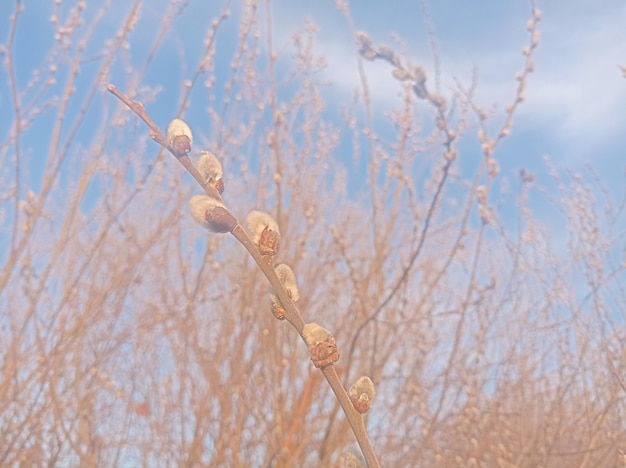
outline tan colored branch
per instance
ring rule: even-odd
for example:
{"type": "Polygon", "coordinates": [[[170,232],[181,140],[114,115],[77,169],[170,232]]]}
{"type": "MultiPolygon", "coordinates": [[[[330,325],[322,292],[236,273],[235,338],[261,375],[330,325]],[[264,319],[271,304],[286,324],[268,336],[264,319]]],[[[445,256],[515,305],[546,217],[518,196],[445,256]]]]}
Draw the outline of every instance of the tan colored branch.
{"type": "MultiPolygon", "coordinates": [[[[296,330],[306,343],[305,337],[303,333],[305,322],[285,287],[277,275],[274,267],[273,256],[262,254],[257,246],[239,223],[232,228],[231,233],[247,250],[265,275],[284,309],[284,317],[296,330]]],[[[314,360],[331,387],[346,416],[369,467],[380,467],[379,463],[367,434],[363,417],[354,407],[340,379],[332,362],[320,364],[314,360]]],[[[219,191],[205,180],[191,161],[187,154],[177,151],[148,115],[144,106],[141,102],[130,99],[119,91],[115,85],[109,84],[106,89],[119,99],[145,122],[149,129],[151,138],[175,157],[203,188],[208,195],[217,200],[222,201],[219,191]]],[[[310,346],[313,358],[314,347],[310,346]]],[[[336,351],[336,359],[340,355],[336,351]]]]}

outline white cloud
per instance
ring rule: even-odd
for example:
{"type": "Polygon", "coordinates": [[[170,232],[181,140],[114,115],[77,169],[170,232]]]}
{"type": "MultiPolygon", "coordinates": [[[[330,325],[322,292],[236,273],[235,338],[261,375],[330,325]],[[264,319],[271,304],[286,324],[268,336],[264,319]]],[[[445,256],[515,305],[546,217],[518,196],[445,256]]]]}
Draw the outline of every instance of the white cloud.
{"type": "MultiPolygon", "coordinates": [[[[567,2],[548,3],[540,24],[541,41],[535,57],[536,72],[530,75],[525,101],[515,122],[562,148],[576,148],[579,154],[620,139],[626,127],[626,82],[617,65],[626,63],[626,5],[615,1],[615,8],[587,8],[567,2]]],[[[487,108],[496,102],[501,108],[513,99],[516,87],[515,73],[522,70],[524,60],[521,51],[528,39],[524,26],[526,19],[522,21],[517,13],[499,23],[484,17],[484,24],[476,24],[477,28],[499,28],[498,33],[516,28],[520,34],[501,34],[501,41],[485,40],[485,33],[479,37],[452,37],[454,28],[446,25],[446,35],[438,38],[441,45],[444,87],[453,84],[452,76],[468,84],[474,65],[479,71],[478,101],[487,108]]],[[[346,95],[346,102],[352,98],[354,90],[360,86],[353,41],[340,14],[331,7],[313,12],[294,8],[279,11],[275,33],[284,37],[286,23],[298,27],[308,15],[324,28],[316,39],[316,52],[325,56],[328,64],[327,78],[333,81],[336,93],[346,95]]],[[[400,86],[390,75],[391,70],[386,64],[366,62],[365,67],[373,99],[386,107],[399,96],[400,86]]],[[[432,72],[432,60],[423,40],[419,45],[420,61],[432,72]]],[[[378,25],[372,35],[377,34],[375,41],[388,38],[392,28],[385,30],[385,25],[378,25]]],[[[401,37],[415,38],[415,31],[399,29],[400,21],[392,27],[401,37]]],[[[376,16],[376,9],[370,5],[368,14],[376,16]]],[[[451,13],[449,22],[461,21],[451,13]]],[[[416,49],[410,42],[407,47],[414,53],[416,49]]]]}

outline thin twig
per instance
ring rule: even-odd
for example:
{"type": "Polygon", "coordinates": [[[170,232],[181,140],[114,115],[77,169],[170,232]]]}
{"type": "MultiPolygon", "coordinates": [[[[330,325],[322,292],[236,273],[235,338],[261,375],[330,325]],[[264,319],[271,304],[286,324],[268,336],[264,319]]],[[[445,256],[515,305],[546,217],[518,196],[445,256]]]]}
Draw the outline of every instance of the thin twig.
{"type": "MultiPolygon", "coordinates": [[[[236,224],[231,233],[249,252],[270,283],[285,310],[284,317],[296,330],[304,341],[303,331],[305,322],[301,315],[275,271],[272,258],[262,255],[258,248],[240,224],[236,224]]],[[[332,363],[320,369],[332,389],[346,416],[369,467],[375,468],[380,466],[368,436],[362,415],[355,410],[346,390],[339,377],[332,363]]],[[[109,84],[106,89],[119,99],[145,122],[149,129],[151,138],[161,146],[170,152],[185,168],[211,197],[221,201],[221,197],[218,191],[202,177],[191,161],[187,154],[178,154],[170,144],[167,138],[160,130],[149,116],[141,102],[130,99],[119,91],[115,85],[109,84]]]]}
{"type": "Polygon", "coordinates": [[[161,146],[170,152],[185,168],[189,172],[205,191],[209,195],[214,198],[221,201],[221,197],[218,191],[202,177],[191,161],[187,154],[178,154],[170,144],[166,136],[160,130],[152,120],[147,113],[144,106],[141,102],[130,99],[119,91],[115,85],[109,84],[106,89],[119,99],[145,122],[150,131],[150,137],[161,146]]]}

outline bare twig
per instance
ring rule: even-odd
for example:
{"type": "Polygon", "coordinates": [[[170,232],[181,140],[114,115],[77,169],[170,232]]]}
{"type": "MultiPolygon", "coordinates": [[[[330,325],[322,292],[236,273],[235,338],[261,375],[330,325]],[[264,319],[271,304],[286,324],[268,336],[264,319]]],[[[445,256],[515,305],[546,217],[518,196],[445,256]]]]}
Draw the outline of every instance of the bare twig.
{"type": "MultiPolygon", "coordinates": [[[[303,330],[305,322],[284,286],[278,277],[274,268],[272,258],[262,255],[258,248],[240,224],[236,224],[231,233],[249,252],[270,283],[285,310],[284,317],[296,330],[304,341],[303,330]]],[[[332,363],[320,368],[341,406],[347,418],[367,463],[371,467],[378,467],[379,463],[367,434],[364,421],[362,415],[354,409],[347,392],[340,379],[332,363]]],[[[204,189],[207,194],[221,201],[219,193],[214,187],[205,181],[191,161],[187,154],[179,154],[170,144],[168,140],[148,115],[144,106],[141,102],[130,99],[119,91],[115,85],[109,84],[106,89],[119,99],[145,122],[149,129],[151,138],[175,157],[204,189]]]]}

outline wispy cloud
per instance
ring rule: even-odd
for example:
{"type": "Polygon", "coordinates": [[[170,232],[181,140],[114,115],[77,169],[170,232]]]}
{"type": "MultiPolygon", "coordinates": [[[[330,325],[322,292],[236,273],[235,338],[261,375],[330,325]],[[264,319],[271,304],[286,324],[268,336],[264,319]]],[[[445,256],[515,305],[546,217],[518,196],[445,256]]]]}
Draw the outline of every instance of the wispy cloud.
{"type": "Polygon", "coordinates": [[[548,24],[543,46],[537,60],[538,71],[531,84],[529,91],[529,113],[531,117],[539,116],[543,123],[550,123],[556,137],[566,140],[579,147],[590,149],[610,139],[623,138],[626,121],[624,106],[626,99],[626,83],[617,65],[626,62],[626,34],[623,29],[626,22],[626,5],[615,11],[588,23],[575,25],[568,21],[556,21],[548,24]]]}
{"type": "MultiPolygon", "coordinates": [[[[626,63],[626,5],[612,0],[615,8],[589,8],[564,2],[547,3],[540,26],[541,41],[535,57],[536,72],[530,76],[526,101],[515,123],[537,134],[538,138],[550,140],[552,146],[564,149],[575,148],[581,158],[592,157],[587,153],[622,140],[626,123],[626,82],[617,65],[626,63]]],[[[455,33],[454,24],[464,20],[451,12],[448,18],[436,15],[435,21],[446,22],[445,27],[437,27],[442,54],[444,88],[453,84],[453,77],[468,83],[474,66],[478,71],[479,83],[477,99],[487,107],[493,104],[503,106],[513,98],[516,85],[514,75],[523,68],[522,48],[527,40],[524,11],[513,11],[495,21],[484,14],[480,24],[474,19],[474,27],[480,34],[455,33]],[[484,28],[496,28],[493,34],[485,33],[484,28]]],[[[275,34],[284,39],[308,18],[321,25],[322,30],[316,41],[316,51],[327,59],[327,78],[333,81],[336,93],[345,94],[348,100],[359,85],[354,44],[340,15],[334,8],[309,10],[292,6],[288,9],[278,8],[275,34]],[[285,28],[285,24],[291,25],[292,31],[285,28]]],[[[365,66],[374,101],[387,105],[398,97],[400,88],[385,64],[369,63],[365,66]]],[[[376,25],[370,32],[376,42],[387,39],[392,30],[402,37],[415,39],[415,29],[408,29],[403,17],[393,24],[376,24],[376,16],[382,13],[371,4],[364,6],[353,3],[353,13],[368,25],[376,25]]],[[[406,43],[415,63],[423,64],[432,71],[432,60],[424,40],[417,44],[406,43]]]]}

